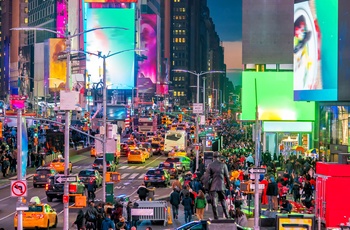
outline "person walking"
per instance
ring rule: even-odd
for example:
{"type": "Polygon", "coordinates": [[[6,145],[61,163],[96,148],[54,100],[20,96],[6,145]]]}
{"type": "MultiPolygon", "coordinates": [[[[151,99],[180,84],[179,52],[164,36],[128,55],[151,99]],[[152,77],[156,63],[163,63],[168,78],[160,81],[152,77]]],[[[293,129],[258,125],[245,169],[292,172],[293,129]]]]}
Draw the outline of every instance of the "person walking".
{"type": "Polygon", "coordinates": [[[146,201],[146,198],[148,194],[148,191],[144,183],[143,183],[138,187],[137,194],[139,195],[139,199],[142,201],[146,201]]]}
{"type": "Polygon", "coordinates": [[[90,180],[87,186],[88,196],[88,200],[94,201],[95,197],[95,191],[96,189],[94,181],[90,180]]]}
{"type": "Polygon", "coordinates": [[[226,164],[222,162],[219,158],[220,155],[219,152],[213,152],[213,162],[209,164],[205,173],[203,176],[203,183],[204,187],[208,190],[211,197],[213,216],[214,214],[214,219],[218,219],[218,210],[217,212],[218,201],[220,201],[224,214],[227,219],[229,218],[226,205],[225,196],[225,190],[230,188],[230,183],[229,185],[230,180],[226,164]],[[226,185],[225,183],[226,180],[226,185]]]}
{"type": "Polygon", "coordinates": [[[270,177],[268,181],[269,181],[267,189],[266,194],[268,198],[268,210],[271,211],[277,211],[278,207],[277,198],[278,192],[278,188],[276,183],[274,179],[274,177],[270,177]]]}
{"type": "Polygon", "coordinates": [[[196,210],[196,214],[199,220],[205,219],[204,218],[204,210],[207,204],[203,191],[199,190],[198,195],[195,200],[195,204],[194,205],[196,210]]]}
{"type": "Polygon", "coordinates": [[[173,217],[174,219],[178,219],[178,213],[179,205],[181,200],[180,199],[180,195],[177,189],[175,188],[174,187],[173,191],[170,196],[170,203],[172,206],[173,217]]]}
{"type": "Polygon", "coordinates": [[[75,221],[74,222],[72,226],[76,225],[77,226],[77,230],[79,230],[83,229],[84,225],[84,213],[82,209],[80,209],[77,216],[75,221]]]}
{"type": "Polygon", "coordinates": [[[5,178],[8,174],[9,169],[10,165],[9,159],[6,157],[5,157],[2,163],[2,169],[3,177],[5,178]]]}
{"type": "Polygon", "coordinates": [[[148,183],[147,188],[148,193],[147,198],[147,200],[152,201],[154,200],[155,192],[156,188],[155,187],[150,184],[152,183],[148,183]]]}
{"type": "Polygon", "coordinates": [[[192,206],[191,208],[192,202],[192,198],[191,200],[190,195],[191,194],[187,193],[182,201],[182,204],[184,207],[185,223],[191,222],[192,216],[192,206]]]}
{"type": "Polygon", "coordinates": [[[85,214],[85,223],[86,229],[96,230],[96,225],[97,217],[98,213],[94,205],[94,202],[92,201],[91,200],[85,214]]]}
{"type": "Polygon", "coordinates": [[[113,221],[112,222],[110,214],[106,214],[106,216],[102,222],[102,230],[111,230],[111,229],[115,230],[115,225],[113,221]]]}

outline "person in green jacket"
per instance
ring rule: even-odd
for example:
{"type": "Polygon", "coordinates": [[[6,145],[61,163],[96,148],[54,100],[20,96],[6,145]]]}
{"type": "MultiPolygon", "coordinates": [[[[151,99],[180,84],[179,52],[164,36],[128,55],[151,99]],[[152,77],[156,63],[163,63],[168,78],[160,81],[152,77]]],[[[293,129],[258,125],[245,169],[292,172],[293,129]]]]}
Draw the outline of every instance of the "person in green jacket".
{"type": "Polygon", "coordinates": [[[195,200],[195,204],[196,214],[199,220],[202,220],[204,217],[204,210],[206,206],[207,203],[206,200],[205,196],[202,190],[199,190],[198,196],[197,196],[195,200]]]}

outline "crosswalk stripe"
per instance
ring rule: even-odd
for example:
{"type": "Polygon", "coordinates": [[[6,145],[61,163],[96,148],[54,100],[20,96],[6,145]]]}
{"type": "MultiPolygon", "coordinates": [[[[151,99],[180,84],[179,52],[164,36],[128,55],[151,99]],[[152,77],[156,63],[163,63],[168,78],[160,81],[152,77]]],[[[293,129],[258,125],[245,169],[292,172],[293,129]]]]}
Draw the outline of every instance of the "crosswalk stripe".
{"type": "MultiPolygon", "coordinates": [[[[26,179],[28,179],[32,178],[34,174],[27,174],[26,177],[26,179]]],[[[14,177],[10,177],[9,180],[16,180],[17,178],[17,176],[12,176],[14,177]]]]}
{"type": "Polygon", "coordinates": [[[139,173],[134,173],[130,175],[129,179],[133,179],[136,178],[137,175],[139,175],[139,173]]]}
{"type": "Polygon", "coordinates": [[[140,166],[136,168],[134,169],[142,169],[146,167],[144,166],[140,166]]]}
{"type": "Polygon", "coordinates": [[[122,179],[129,175],[131,173],[122,173],[121,175],[121,179],[122,179]]]}
{"type": "Polygon", "coordinates": [[[118,169],[125,169],[129,167],[130,166],[122,166],[118,169]]]}
{"type": "Polygon", "coordinates": [[[136,169],[137,166],[129,166],[128,169],[136,169]]]}
{"type": "Polygon", "coordinates": [[[141,174],[138,178],[139,179],[144,179],[145,174],[141,174]]]}

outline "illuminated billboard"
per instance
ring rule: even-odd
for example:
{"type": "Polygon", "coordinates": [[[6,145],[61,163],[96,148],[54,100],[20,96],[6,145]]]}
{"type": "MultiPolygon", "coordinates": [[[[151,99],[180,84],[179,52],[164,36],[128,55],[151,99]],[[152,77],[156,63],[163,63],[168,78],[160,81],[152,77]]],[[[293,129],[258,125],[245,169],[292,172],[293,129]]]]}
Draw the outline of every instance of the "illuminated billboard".
{"type": "Polygon", "coordinates": [[[85,3],[136,3],[139,1],[137,0],[84,0],[85,3]]]}
{"type": "Polygon", "coordinates": [[[66,26],[68,22],[68,14],[67,5],[66,1],[57,1],[57,15],[56,22],[57,32],[58,32],[63,35],[59,35],[57,36],[61,38],[65,36],[63,36],[66,32],[66,26]]]}
{"type": "Polygon", "coordinates": [[[338,0],[331,0],[327,1],[319,0],[297,0],[294,5],[294,99],[302,101],[336,101],[338,98],[338,0]]]}
{"type": "Polygon", "coordinates": [[[157,82],[157,14],[142,14],[141,19],[141,49],[146,50],[141,54],[146,55],[147,59],[139,62],[139,74],[137,79],[137,83],[138,93],[155,93],[156,89],[155,87],[157,82]]]}
{"type": "Polygon", "coordinates": [[[314,121],[315,117],[315,102],[293,101],[293,72],[250,72],[244,71],[242,78],[242,113],[241,120],[255,120],[256,105],[255,92],[255,82],[256,80],[257,92],[257,97],[259,116],[259,120],[268,121],[278,121],[282,120],[287,121],[314,121]]]}
{"type": "Polygon", "coordinates": [[[46,86],[52,89],[64,89],[66,80],[66,59],[62,57],[64,53],[62,53],[66,50],[65,39],[61,38],[51,38],[46,40],[44,46],[44,51],[45,55],[44,62],[44,73],[46,86]]]}
{"type": "MultiPolygon", "coordinates": [[[[128,30],[114,29],[97,30],[85,34],[85,51],[96,54],[100,51],[102,56],[113,55],[110,57],[106,58],[106,70],[107,84],[109,89],[114,88],[131,89],[134,85],[134,67],[135,53],[134,51],[122,52],[120,54],[112,55],[118,52],[126,50],[131,50],[135,49],[135,9],[106,8],[86,8],[86,19],[85,30],[102,27],[120,27],[125,28],[128,30]]],[[[103,72],[103,59],[93,55],[86,55],[86,67],[92,83],[96,83],[102,80],[103,72]]]]}

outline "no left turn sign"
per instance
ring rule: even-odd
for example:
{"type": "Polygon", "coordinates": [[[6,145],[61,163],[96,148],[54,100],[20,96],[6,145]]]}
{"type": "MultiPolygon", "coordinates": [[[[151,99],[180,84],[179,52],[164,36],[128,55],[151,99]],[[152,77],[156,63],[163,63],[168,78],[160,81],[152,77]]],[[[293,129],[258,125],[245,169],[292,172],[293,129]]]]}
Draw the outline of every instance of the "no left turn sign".
{"type": "Polygon", "coordinates": [[[25,181],[11,181],[11,196],[14,197],[23,197],[27,196],[27,182],[25,181]]]}

